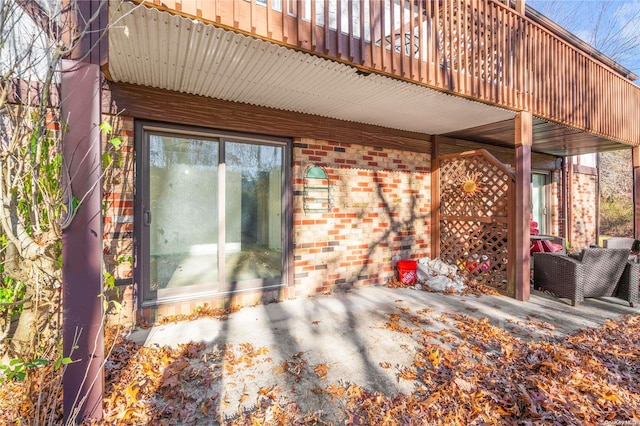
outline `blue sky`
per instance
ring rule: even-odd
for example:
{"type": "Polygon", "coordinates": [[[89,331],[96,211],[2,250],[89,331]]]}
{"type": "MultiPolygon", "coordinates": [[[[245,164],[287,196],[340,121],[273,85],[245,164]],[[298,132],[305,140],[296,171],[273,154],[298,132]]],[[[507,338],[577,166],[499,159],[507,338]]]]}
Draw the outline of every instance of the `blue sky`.
{"type": "MultiPolygon", "coordinates": [[[[636,74],[640,77],[640,0],[526,0],[527,4],[567,29],[585,41],[591,44],[636,74]]],[[[640,83],[637,79],[636,84],[640,83]]]]}

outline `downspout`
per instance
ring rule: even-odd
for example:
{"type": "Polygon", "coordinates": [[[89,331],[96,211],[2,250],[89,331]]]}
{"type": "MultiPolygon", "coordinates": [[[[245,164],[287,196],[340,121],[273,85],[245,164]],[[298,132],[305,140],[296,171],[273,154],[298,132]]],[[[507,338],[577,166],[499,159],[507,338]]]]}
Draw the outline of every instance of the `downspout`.
{"type": "Polygon", "coordinates": [[[432,145],[431,154],[431,258],[439,258],[441,254],[440,247],[440,218],[439,214],[440,210],[440,181],[439,160],[438,162],[440,140],[439,140],[438,136],[434,136],[431,141],[432,145]]]}
{"type": "Polygon", "coordinates": [[[558,236],[562,237],[566,240],[566,231],[565,221],[566,213],[565,190],[564,186],[565,180],[564,172],[565,173],[564,161],[564,157],[559,157],[558,168],[559,169],[558,178],[558,226],[556,231],[558,236]]]}
{"type": "Polygon", "coordinates": [[[597,178],[596,182],[596,186],[595,213],[595,244],[599,245],[599,233],[600,225],[599,227],[600,221],[600,197],[601,199],[600,190],[601,187],[600,182],[600,154],[598,153],[596,157],[596,174],[597,178]]]}
{"type": "Polygon", "coordinates": [[[633,214],[633,226],[634,238],[640,239],[640,146],[632,147],[632,171],[633,187],[632,192],[633,214]]]}
{"type": "Polygon", "coordinates": [[[572,163],[569,162],[570,157],[563,157],[563,173],[566,178],[564,183],[565,197],[565,205],[564,203],[565,215],[564,219],[565,221],[565,230],[566,240],[569,245],[571,244],[573,228],[571,219],[573,210],[572,207],[571,180],[572,182],[572,163]]]}

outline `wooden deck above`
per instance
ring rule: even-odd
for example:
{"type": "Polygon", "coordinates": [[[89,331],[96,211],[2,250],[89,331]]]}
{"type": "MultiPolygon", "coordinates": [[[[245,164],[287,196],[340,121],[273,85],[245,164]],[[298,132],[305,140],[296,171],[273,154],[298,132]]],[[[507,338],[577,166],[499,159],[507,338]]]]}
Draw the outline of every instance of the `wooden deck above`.
{"type": "Polygon", "coordinates": [[[640,145],[640,89],[610,61],[600,60],[590,52],[572,43],[538,22],[495,0],[391,0],[361,1],[335,0],[320,2],[305,0],[210,0],[199,2],[188,0],[135,0],[144,5],[356,67],[364,74],[380,74],[515,111],[529,111],[537,117],[629,145],[640,145]]]}

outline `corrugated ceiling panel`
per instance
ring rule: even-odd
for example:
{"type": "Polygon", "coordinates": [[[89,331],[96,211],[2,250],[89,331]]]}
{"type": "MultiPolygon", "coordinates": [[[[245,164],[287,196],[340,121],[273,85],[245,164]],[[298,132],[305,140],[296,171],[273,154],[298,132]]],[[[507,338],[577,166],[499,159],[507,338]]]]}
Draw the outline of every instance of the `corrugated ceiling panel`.
{"type": "Polygon", "coordinates": [[[187,19],[129,3],[112,6],[112,16],[122,16],[115,27],[109,32],[110,52],[109,70],[114,80],[291,111],[432,134],[439,134],[513,118],[514,113],[375,74],[367,76],[358,75],[355,68],[187,19]]]}

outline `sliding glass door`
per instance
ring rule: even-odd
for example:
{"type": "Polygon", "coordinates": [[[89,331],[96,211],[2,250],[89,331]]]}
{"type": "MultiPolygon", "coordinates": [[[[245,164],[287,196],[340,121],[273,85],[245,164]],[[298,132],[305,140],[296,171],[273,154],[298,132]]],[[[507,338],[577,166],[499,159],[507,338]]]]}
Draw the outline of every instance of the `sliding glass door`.
{"type": "Polygon", "coordinates": [[[155,300],[189,298],[199,294],[229,292],[282,285],[284,274],[283,248],[284,244],[283,195],[286,143],[276,141],[203,133],[181,133],[173,129],[142,126],[142,138],[139,148],[141,155],[138,161],[138,188],[142,190],[137,199],[137,232],[138,276],[143,288],[143,299],[147,302],[155,300]]]}
{"type": "Polygon", "coordinates": [[[538,223],[538,228],[541,234],[546,234],[550,232],[549,225],[550,221],[549,214],[550,210],[548,207],[548,189],[549,173],[533,172],[531,179],[531,197],[532,219],[538,223]]]}
{"type": "Polygon", "coordinates": [[[151,291],[173,289],[218,283],[218,207],[219,141],[150,133],[148,137],[149,149],[149,206],[144,219],[148,228],[149,248],[149,282],[151,291]]]}

